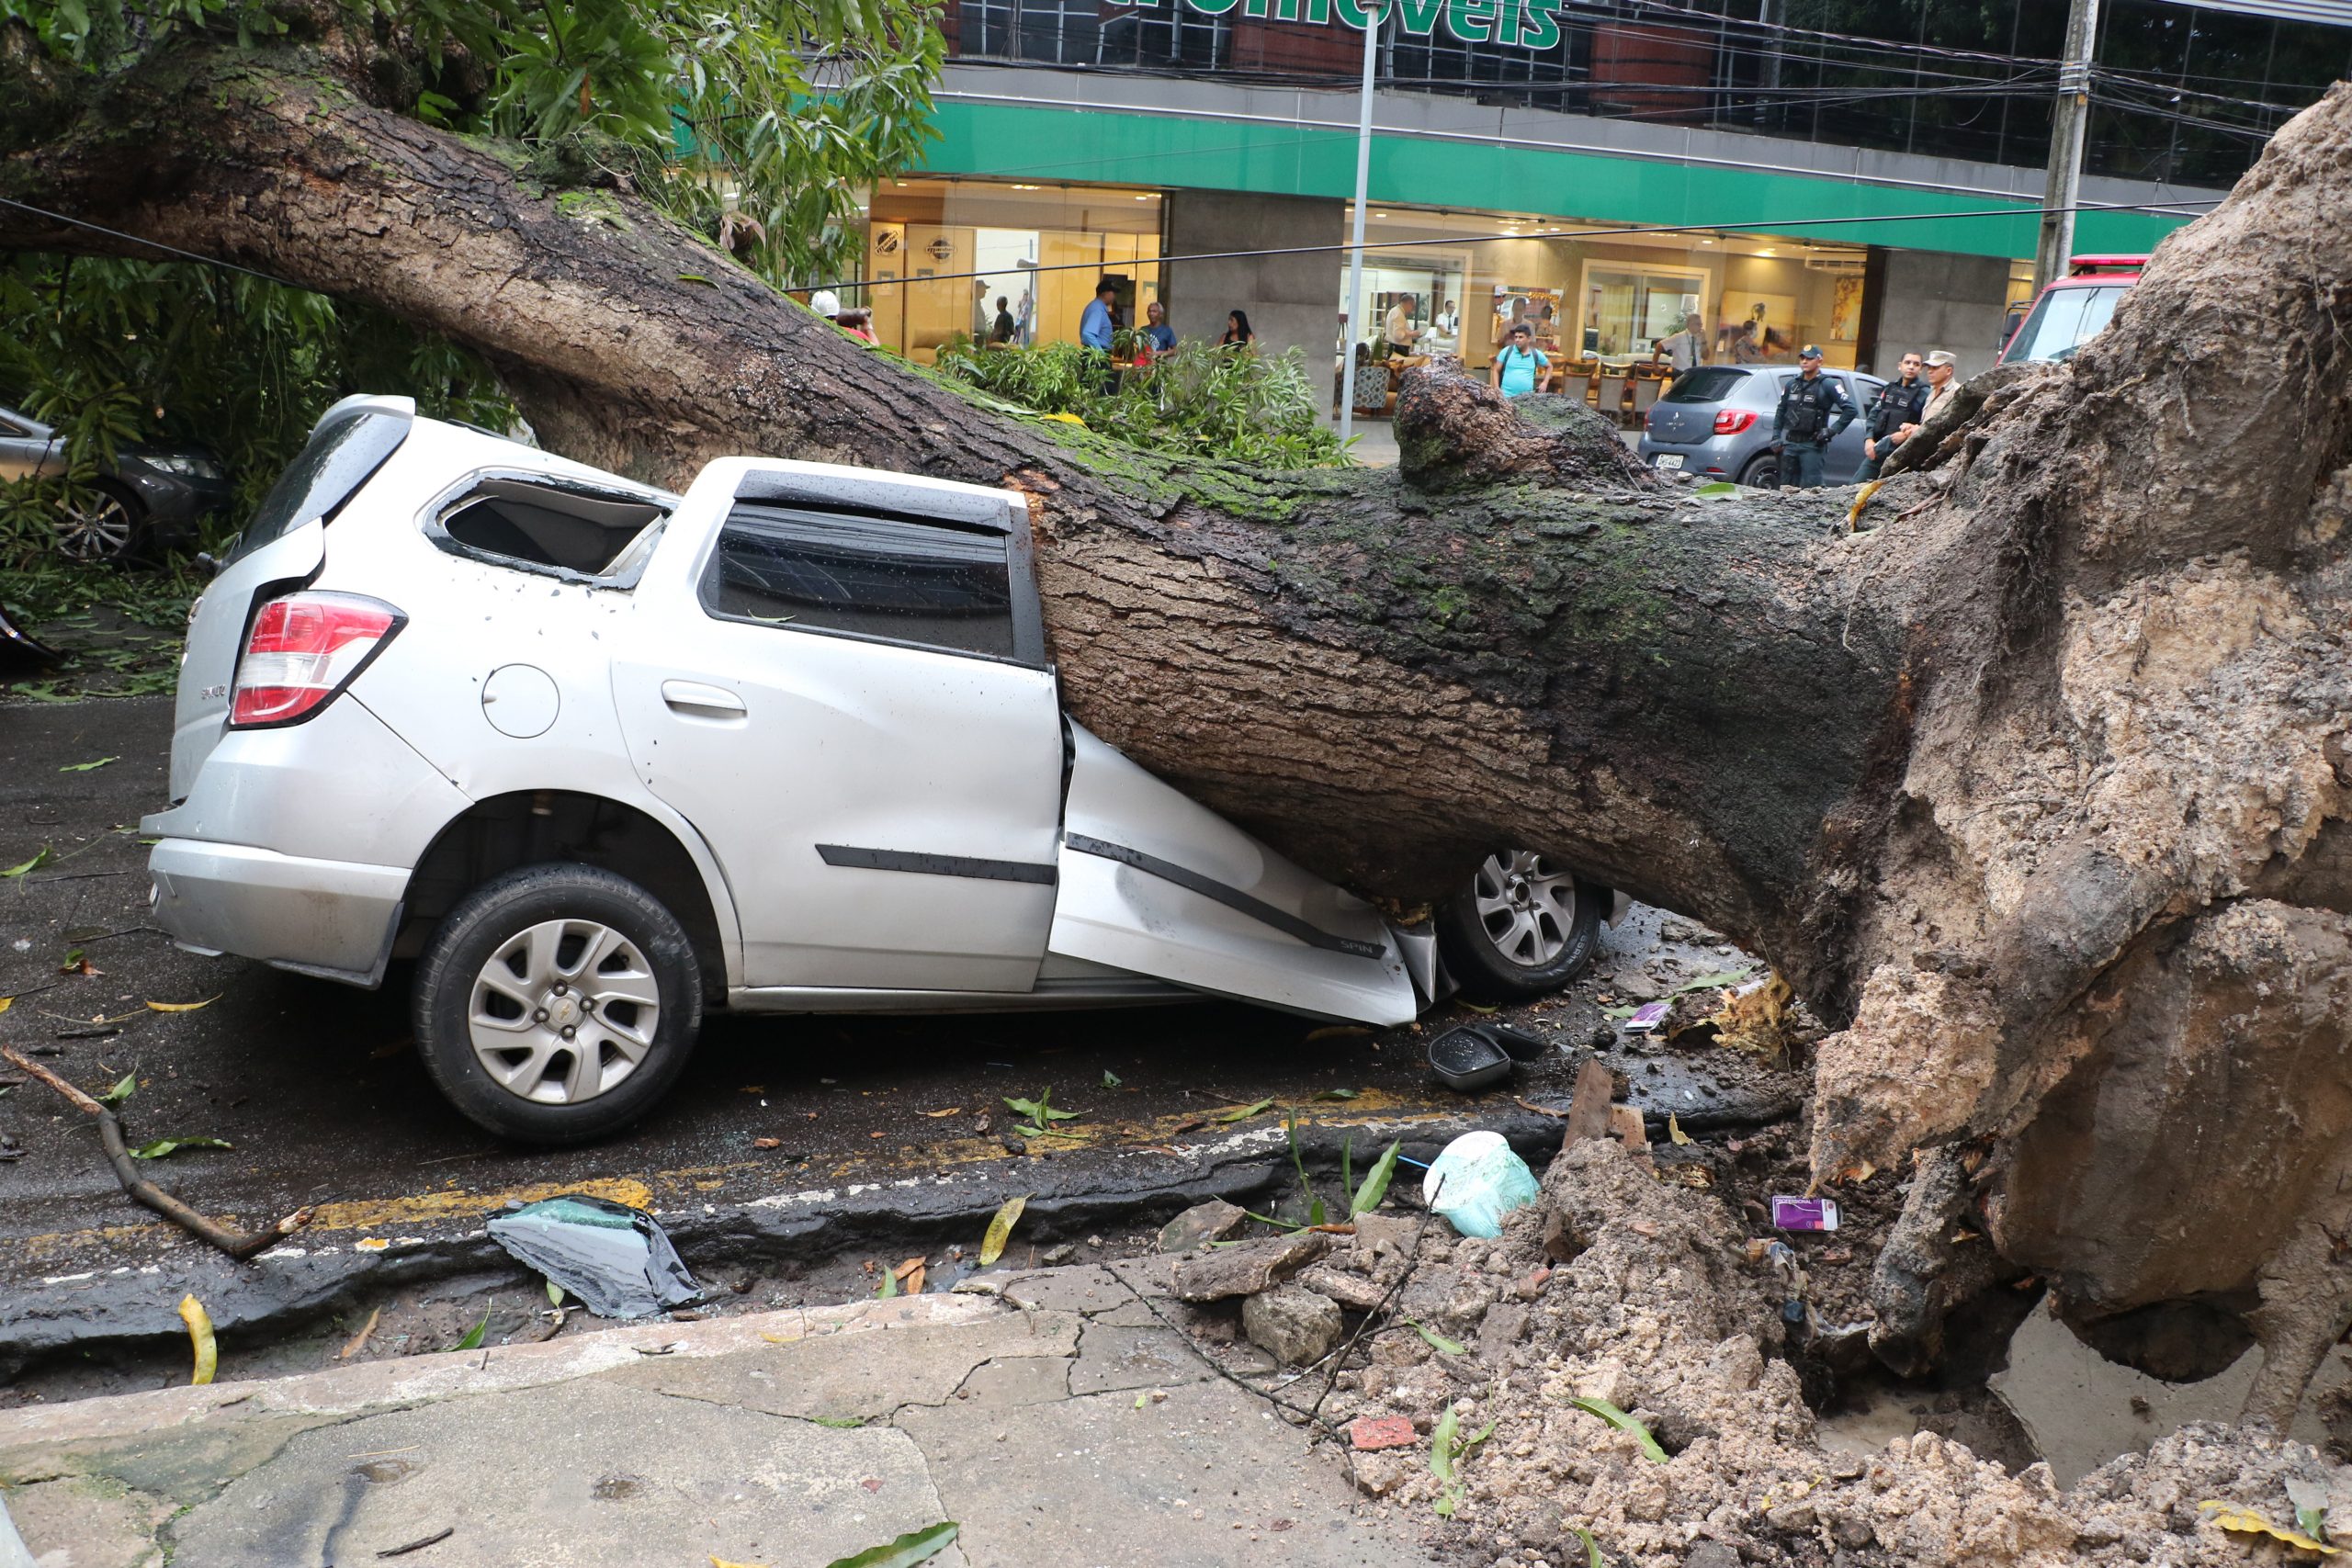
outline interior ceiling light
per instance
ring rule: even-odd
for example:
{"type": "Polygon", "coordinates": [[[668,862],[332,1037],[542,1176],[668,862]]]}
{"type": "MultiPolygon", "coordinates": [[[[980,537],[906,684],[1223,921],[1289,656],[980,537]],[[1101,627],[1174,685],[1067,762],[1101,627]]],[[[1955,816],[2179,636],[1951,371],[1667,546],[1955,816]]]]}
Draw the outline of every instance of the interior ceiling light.
{"type": "Polygon", "coordinates": [[[1777,254],[1773,248],[1766,247],[1758,250],[1756,254],[1760,256],[1773,256],[1777,254]]]}

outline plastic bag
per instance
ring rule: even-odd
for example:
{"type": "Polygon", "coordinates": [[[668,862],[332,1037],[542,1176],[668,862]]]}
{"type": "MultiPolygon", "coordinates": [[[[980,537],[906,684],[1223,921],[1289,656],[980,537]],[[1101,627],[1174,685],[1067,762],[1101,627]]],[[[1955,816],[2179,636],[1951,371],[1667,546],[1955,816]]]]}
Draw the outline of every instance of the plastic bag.
{"type": "Polygon", "coordinates": [[[502,1247],[567,1291],[598,1316],[623,1319],[646,1316],[700,1300],[701,1291],[656,1221],[642,1211],[591,1196],[565,1195],[524,1206],[490,1219],[487,1232],[502,1247]]]}
{"type": "Polygon", "coordinates": [[[1423,1181],[1423,1194],[1431,1210],[1445,1219],[1463,1235],[1491,1238],[1499,1235],[1503,1216],[1537,1198],[1538,1181],[1529,1166],[1511,1150],[1502,1135],[1489,1130],[1464,1134],[1447,1145],[1430,1167],[1423,1181]]]}

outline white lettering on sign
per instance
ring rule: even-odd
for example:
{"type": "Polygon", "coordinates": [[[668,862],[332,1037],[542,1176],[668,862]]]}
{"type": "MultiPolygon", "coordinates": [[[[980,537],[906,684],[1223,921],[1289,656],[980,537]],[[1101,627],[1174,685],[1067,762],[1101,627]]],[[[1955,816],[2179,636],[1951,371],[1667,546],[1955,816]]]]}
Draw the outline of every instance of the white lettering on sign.
{"type": "MultiPolygon", "coordinates": [[[[1402,30],[1410,36],[1429,37],[1442,27],[1445,35],[1462,43],[1490,43],[1535,51],[1555,49],[1561,39],[1557,15],[1563,0],[1392,0],[1398,7],[1402,30]]],[[[1132,0],[1137,9],[1158,9],[1163,3],[1208,16],[1236,15],[1247,18],[1323,25],[1334,20],[1355,30],[1363,30],[1378,17],[1380,8],[1356,0],[1132,0]]]]}

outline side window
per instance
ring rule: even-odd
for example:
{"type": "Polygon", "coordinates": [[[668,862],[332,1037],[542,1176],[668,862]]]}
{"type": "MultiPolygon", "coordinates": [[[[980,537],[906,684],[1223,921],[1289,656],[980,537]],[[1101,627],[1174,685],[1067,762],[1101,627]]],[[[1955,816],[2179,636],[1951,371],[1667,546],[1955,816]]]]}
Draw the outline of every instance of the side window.
{"type": "Polygon", "coordinates": [[[631,548],[667,515],[667,506],[655,497],[600,491],[587,486],[515,476],[481,476],[435,509],[427,532],[446,549],[495,565],[596,580],[620,576],[619,569],[640,561],[644,551],[631,548]]]}
{"type": "Polygon", "coordinates": [[[1011,566],[1005,535],[948,525],[738,502],[722,528],[699,590],[706,611],[719,618],[873,638],[1010,660],[1017,657],[1011,566]]]}

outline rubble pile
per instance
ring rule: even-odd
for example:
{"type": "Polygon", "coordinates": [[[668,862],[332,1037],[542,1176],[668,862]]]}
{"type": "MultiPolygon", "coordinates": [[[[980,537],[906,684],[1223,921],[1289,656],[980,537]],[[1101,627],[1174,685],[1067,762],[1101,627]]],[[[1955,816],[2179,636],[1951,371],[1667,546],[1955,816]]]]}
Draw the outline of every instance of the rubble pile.
{"type": "Polygon", "coordinates": [[[2352,1472],[2258,1427],[2189,1427],[2061,1492],[2039,1462],[2018,1473],[1924,1429],[1867,1457],[1824,1449],[1791,1349],[1805,1316],[1790,1309],[1788,1271],[1759,1253],[1752,1223],[1730,1191],[1667,1179],[1641,1149],[1610,1137],[1568,1142],[1544,1179],[1539,1201],[1510,1214],[1496,1240],[1467,1239],[1419,1213],[1362,1214],[1351,1235],[1314,1232],[1191,1254],[1177,1268],[1177,1293],[1229,1320],[1236,1297],[1248,1339],[1289,1366],[1309,1365],[1354,1342],[1321,1416],[1365,1493],[1430,1525],[1465,1563],[1584,1565],[1592,1560],[1635,1568],[1738,1568],[1742,1563],[1843,1568],[2007,1568],[2317,1561],[2201,1504],[2222,1502],[2292,1531],[2298,1507],[2324,1499],[2337,1521],[2352,1519],[2352,1472]]]}

